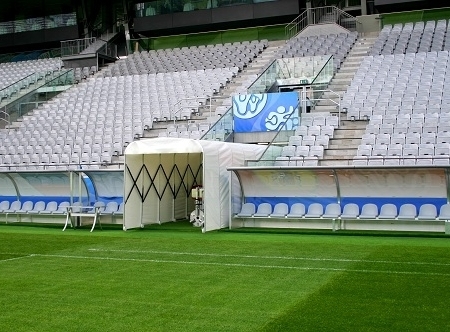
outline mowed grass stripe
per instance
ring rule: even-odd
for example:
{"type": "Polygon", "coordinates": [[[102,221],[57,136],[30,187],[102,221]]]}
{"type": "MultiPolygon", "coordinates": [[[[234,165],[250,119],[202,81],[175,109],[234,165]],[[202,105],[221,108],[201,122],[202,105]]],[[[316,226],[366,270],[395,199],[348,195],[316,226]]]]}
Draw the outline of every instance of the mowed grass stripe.
{"type": "Polygon", "coordinates": [[[334,276],[332,281],[326,284],[306,299],[302,299],[266,324],[262,330],[267,332],[326,331],[417,331],[450,331],[450,321],[442,309],[448,306],[450,295],[450,288],[441,286],[448,283],[448,278],[433,274],[429,275],[367,274],[344,273],[334,276]]]}
{"type": "MultiPolygon", "coordinates": [[[[364,274],[349,272],[339,274],[335,274],[330,282],[324,285],[313,294],[309,295],[307,299],[301,299],[280,315],[265,325],[263,331],[271,332],[280,331],[286,332],[297,331],[300,325],[302,331],[413,331],[445,331],[450,330],[450,323],[441,307],[448,307],[450,295],[450,288],[443,286],[449,283],[448,275],[443,275],[439,273],[421,274],[397,274],[393,273],[377,274],[364,274]]],[[[430,250],[416,250],[408,246],[380,246],[374,248],[367,256],[367,260],[406,257],[422,261],[428,260],[432,262],[448,255],[450,247],[446,248],[430,248],[430,250]]],[[[366,262],[361,262],[354,265],[354,269],[365,269],[372,265],[366,262]]],[[[441,267],[445,274],[450,273],[450,268],[441,267]]]]}

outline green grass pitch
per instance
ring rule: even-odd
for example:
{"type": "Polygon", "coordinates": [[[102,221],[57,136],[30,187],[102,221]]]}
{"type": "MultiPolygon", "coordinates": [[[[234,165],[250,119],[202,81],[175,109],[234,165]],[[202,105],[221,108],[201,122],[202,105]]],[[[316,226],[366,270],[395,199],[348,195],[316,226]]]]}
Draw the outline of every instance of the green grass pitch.
{"type": "Polygon", "coordinates": [[[91,232],[86,228],[72,229],[62,232],[60,227],[0,224],[0,331],[215,331],[450,331],[450,238],[441,236],[374,234],[359,234],[301,231],[218,231],[205,234],[183,222],[158,225],[125,232],[113,227],[91,232]]]}

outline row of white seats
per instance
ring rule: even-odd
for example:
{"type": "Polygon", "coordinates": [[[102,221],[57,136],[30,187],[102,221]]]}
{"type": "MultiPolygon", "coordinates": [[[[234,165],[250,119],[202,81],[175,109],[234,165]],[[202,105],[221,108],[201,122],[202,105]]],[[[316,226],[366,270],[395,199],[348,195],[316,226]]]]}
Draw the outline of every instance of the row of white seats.
{"type": "Polygon", "coordinates": [[[103,137],[100,133],[95,133],[80,135],[80,132],[71,133],[69,132],[57,131],[57,136],[50,134],[51,136],[42,135],[40,138],[33,137],[25,139],[17,135],[3,138],[0,148],[0,154],[29,154],[35,152],[40,152],[44,151],[50,153],[54,150],[45,150],[49,148],[51,149],[66,148],[71,149],[80,146],[84,147],[86,145],[107,149],[109,145],[114,145],[117,143],[130,143],[134,138],[131,131],[119,131],[119,129],[115,132],[105,129],[103,137]],[[116,132],[118,136],[114,136],[116,132]]]}
{"type": "MultiPolygon", "coordinates": [[[[330,138],[332,138],[333,137],[325,133],[323,133],[319,135],[308,135],[300,136],[294,135],[289,137],[288,145],[291,146],[298,147],[303,146],[308,148],[314,146],[323,146],[326,150],[329,146],[330,138]]],[[[292,148],[286,148],[288,150],[292,148]]]]}
{"type": "Polygon", "coordinates": [[[431,132],[419,133],[417,132],[403,133],[383,134],[365,133],[362,135],[361,144],[379,145],[384,144],[388,145],[393,144],[408,144],[412,143],[419,144],[433,144],[450,143],[450,131],[440,131],[438,132],[431,132]]]}
{"type": "Polygon", "coordinates": [[[418,105],[406,105],[400,106],[392,103],[390,98],[388,102],[380,102],[380,100],[374,103],[368,103],[364,100],[361,105],[355,104],[348,107],[344,107],[343,109],[346,114],[346,119],[351,121],[360,120],[368,120],[374,117],[382,116],[383,117],[387,115],[388,117],[401,116],[406,115],[424,117],[428,116],[433,117],[447,117],[450,113],[450,100],[436,104],[435,105],[436,100],[433,100],[433,104],[425,105],[422,104],[418,105]]]}
{"type": "Polygon", "coordinates": [[[106,144],[89,142],[69,144],[69,143],[64,144],[34,145],[12,145],[7,148],[3,146],[0,146],[0,155],[10,155],[11,157],[15,156],[28,155],[30,156],[35,154],[45,156],[45,155],[60,154],[70,154],[95,153],[99,154],[104,153],[111,153],[118,148],[115,144],[123,144],[123,141],[112,144],[108,143],[104,143],[106,144]]]}
{"type": "MultiPolygon", "coordinates": [[[[301,155],[288,157],[286,156],[282,156],[276,157],[274,164],[274,166],[289,167],[300,166],[311,167],[318,166],[319,162],[319,158],[318,154],[321,152],[317,152],[311,151],[305,155],[301,155]]],[[[323,156],[323,150],[322,152],[322,156],[320,158],[324,157],[323,156]]]]}
{"type": "Polygon", "coordinates": [[[0,155],[0,166],[8,167],[11,166],[26,166],[30,165],[37,166],[55,165],[66,166],[71,164],[78,165],[82,164],[87,165],[92,165],[90,164],[98,165],[109,164],[112,160],[112,153],[99,153],[91,152],[93,153],[84,152],[80,154],[73,153],[69,155],[68,153],[56,154],[56,153],[49,155],[50,154],[14,155],[0,155]]]}
{"type": "Polygon", "coordinates": [[[356,203],[348,203],[342,206],[338,203],[330,203],[325,206],[319,203],[312,203],[306,208],[303,203],[295,203],[289,208],[288,204],[284,203],[278,203],[273,206],[269,203],[262,203],[257,206],[252,203],[244,203],[241,208],[241,211],[234,216],[238,218],[271,218],[320,219],[339,219],[344,220],[348,219],[389,220],[423,220],[427,221],[438,220],[446,221],[450,220],[450,203],[444,204],[438,208],[433,204],[427,203],[420,205],[419,209],[414,205],[410,203],[404,203],[398,209],[396,205],[390,203],[385,203],[379,208],[375,203],[366,203],[360,208],[356,203]]]}
{"type": "Polygon", "coordinates": [[[357,151],[357,156],[391,156],[395,155],[400,156],[425,156],[448,155],[450,154],[450,143],[431,144],[427,143],[425,144],[407,143],[405,144],[377,144],[373,145],[367,144],[362,144],[358,146],[357,151]]]}
{"type": "Polygon", "coordinates": [[[281,153],[281,157],[298,157],[315,156],[321,159],[323,158],[324,154],[325,146],[323,145],[301,145],[295,146],[290,145],[286,146],[283,146],[282,149],[281,153]]]}
{"type": "Polygon", "coordinates": [[[328,112],[314,112],[310,113],[303,113],[301,114],[300,125],[309,126],[317,125],[318,126],[333,126],[334,128],[338,128],[340,124],[339,123],[339,117],[328,112]]]}
{"type": "Polygon", "coordinates": [[[165,137],[180,138],[199,139],[205,134],[197,130],[195,131],[190,131],[176,132],[178,131],[171,132],[165,131],[158,133],[158,137],[165,137]]]}
{"type": "Polygon", "coordinates": [[[304,137],[307,136],[327,136],[332,139],[334,135],[334,131],[335,127],[331,125],[311,125],[309,126],[305,125],[301,125],[297,127],[296,128],[294,132],[294,136],[304,137]]]}
{"type": "Polygon", "coordinates": [[[424,124],[428,123],[433,124],[437,124],[441,121],[445,122],[450,120],[450,113],[415,113],[411,114],[407,113],[400,114],[390,113],[385,113],[385,115],[379,114],[373,114],[370,118],[370,124],[381,124],[385,123],[396,124],[403,124],[420,123],[424,124]]]}
{"type": "Polygon", "coordinates": [[[423,124],[419,123],[403,124],[371,124],[369,123],[366,127],[365,133],[374,134],[402,134],[417,133],[421,135],[423,134],[432,133],[446,132],[450,131],[450,123],[441,121],[438,123],[431,123],[423,124]]]}
{"type": "Polygon", "coordinates": [[[174,72],[184,70],[208,69],[217,68],[237,67],[241,70],[244,67],[255,57],[261,52],[266,42],[261,42],[262,47],[255,47],[250,44],[231,45],[224,47],[215,45],[211,47],[182,49],[169,49],[146,52],[136,52],[132,54],[125,59],[118,61],[104,72],[104,77],[113,76],[136,75],[147,73],[164,72],[174,72]]]}
{"type": "Polygon", "coordinates": [[[437,114],[438,116],[443,115],[445,116],[450,113],[450,100],[438,101],[432,98],[428,100],[433,100],[433,104],[426,105],[422,104],[408,105],[399,105],[395,103],[394,104],[390,98],[385,102],[379,100],[373,103],[363,99],[360,104],[355,104],[343,107],[343,110],[346,114],[347,120],[368,120],[373,117],[386,115],[390,116],[403,115],[412,115],[425,116],[437,114]]]}
{"type": "Polygon", "coordinates": [[[427,101],[428,104],[420,104],[417,100],[412,104],[405,102],[402,106],[400,103],[396,102],[390,97],[386,97],[384,100],[380,98],[375,101],[370,101],[366,99],[363,99],[350,105],[343,104],[343,110],[346,114],[347,120],[368,120],[374,115],[378,116],[379,115],[401,115],[412,114],[425,116],[429,114],[435,114],[444,115],[449,113],[450,109],[450,99],[446,100],[438,100],[430,96],[427,101]]]}
{"type": "Polygon", "coordinates": [[[352,166],[377,166],[375,167],[384,166],[427,166],[431,165],[442,166],[446,166],[450,165],[450,154],[446,155],[422,156],[407,155],[403,156],[395,155],[379,156],[381,155],[369,156],[355,156],[352,161],[352,166]]]}

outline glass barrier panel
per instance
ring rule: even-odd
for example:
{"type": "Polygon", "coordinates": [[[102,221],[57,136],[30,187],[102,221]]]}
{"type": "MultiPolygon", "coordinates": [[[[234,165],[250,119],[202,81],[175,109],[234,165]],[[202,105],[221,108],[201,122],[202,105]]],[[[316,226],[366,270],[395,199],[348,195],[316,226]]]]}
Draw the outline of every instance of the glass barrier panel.
{"type": "Polygon", "coordinates": [[[233,132],[233,111],[231,106],[220,119],[210,127],[208,131],[200,138],[203,140],[209,140],[226,141],[233,132]]]}
{"type": "Polygon", "coordinates": [[[1,98],[9,98],[14,94],[21,90],[20,89],[38,81],[44,79],[42,86],[37,86],[35,90],[20,97],[15,100],[13,100],[5,106],[3,110],[9,117],[9,121],[12,122],[34,109],[40,104],[44,103],[74,84],[74,69],[52,72],[51,74],[42,72],[38,73],[34,73],[0,91],[0,96],[8,95],[1,98]],[[39,99],[39,103],[35,101],[39,99]]]}
{"type": "Polygon", "coordinates": [[[323,59],[327,61],[322,65],[321,69],[317,75],[311,83],[311,90],[310,97],[312,105],[315,105],[322,96],[324,91],[327,87],[332,78],[334,73],[333,58],[332,56],[328,56],[323,59]]]}
{"type": "Polygon", "coordinates": [[[283,58],[275,60],[271,64],[255,81],[247,90],[248,93],[265,93],[276,83],[277,87],[288,86],[303,85],[312,84],[314,81],[317,84],[324,83],[328,84],[333,75],[333,67],[332,56],[327,55],[323,56],[296,57],[288,58],[283,58]]]}
{"type": "Polygon", "coordinates": [[[5,98],[9,98],[14,94],[18,92],[23,88],[27,87],[31,84],[36,82],[41,77],[39,73],[33,73],[9,85],[0,90],[0,100],[5,98]]]}
{"type": "Polygon", "coordinates": [[[277,60],[280,70],[280,75],[277,77],[278,85],[300,85],[311,84],[315,80],[329,60],[330,56],[307,56],[303,57],[282,58],[277,60]]]}
{"type": "Polygon", "coordinates": [[[277,78],[283,75],[283,71],[282,71],[278,61],[274,60],[269,66],[255,81],[247,90],[247,94],[259,94],[264,93],[273,85],[277,78]]]}

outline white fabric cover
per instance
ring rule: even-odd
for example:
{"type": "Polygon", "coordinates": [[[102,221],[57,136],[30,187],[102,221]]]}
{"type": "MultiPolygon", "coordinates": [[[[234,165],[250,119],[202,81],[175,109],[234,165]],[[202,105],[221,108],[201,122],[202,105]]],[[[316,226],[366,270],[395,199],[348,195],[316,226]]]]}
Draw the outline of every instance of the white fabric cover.
{"type": "MultiPolygon", "coordinates": [[[[125,190],[124,229],[141,227],[146,224],[157,223],[178,219],[189,215],[193,200],[190,196],[173,199],[172,193],[166,190],[160,200],[155,190],[150,190],[143,203],[138,188],[143,192],[148,188],[151,180],[148,176],[139,172],[144,164],[151,174],[156,174],[156,170],[161,165],[168,174],[175,164],[182,171],[189,164],[194,171],[203,163],[202,174],[199,178],[204,189],[204,210],[205,222],[204,231],[214,230],[230,226],[230,181],[234,182],[226,168],[233,166],[244,166],[246,160],[256,160],[261,156],[266,147],[257,145],[163,137],[149,139],[136,141],[129,144],[125,151],[125,175],[124,186],[125,190]],[[132,175],[137,184],[134,185],[132,175]]],[[[168,181],[164,178],[155,178],[153,182],[161,191],[168,181]]],[[[175,177],[170,180],[175,182],[182,180],[175,177]]]]}

